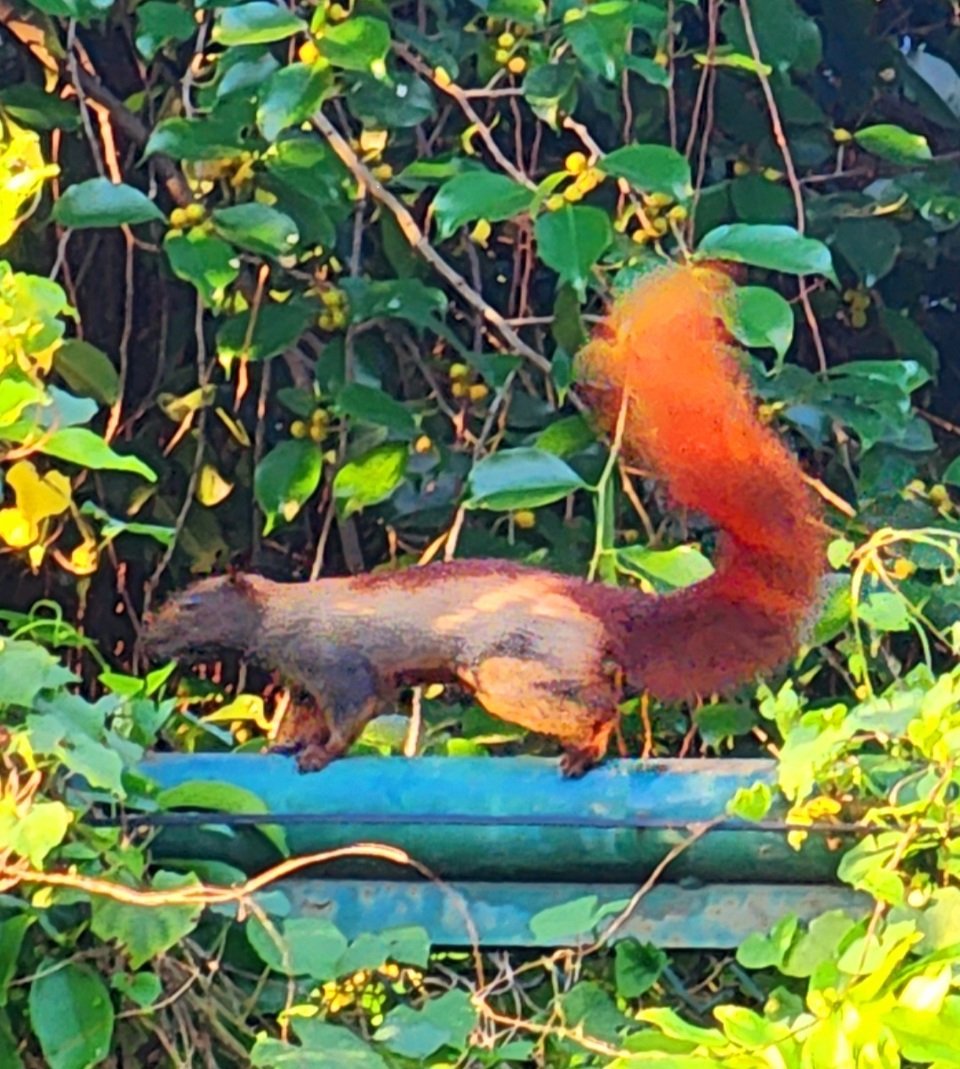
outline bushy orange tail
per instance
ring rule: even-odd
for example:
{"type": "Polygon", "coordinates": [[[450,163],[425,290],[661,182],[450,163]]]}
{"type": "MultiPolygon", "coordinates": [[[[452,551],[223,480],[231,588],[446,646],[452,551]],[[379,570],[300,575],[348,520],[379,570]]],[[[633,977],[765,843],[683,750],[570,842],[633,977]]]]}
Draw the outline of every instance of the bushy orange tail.
{"type": "Polygon", "coordinates": [[[579,376],[593,400],[599,423],[613,436],[623,402],[626,406],[621,447],[624,455],[665,480],[676,504],[707,513],[721,529],[713,576],[696,586],[658,599],[642,599],[638,593],[623,603],[624,661],[632,683],[667,701],[721,689],[776,666],[792,654],[802,625],[814,604],[824,565],[824,538],[819,512],[792,453],[758,420],[743,373],[727,344],[719,316],[730,282],[720,272],[705,268],[672,266],[655,270],[619,301],[581,357],[579,376]]]}

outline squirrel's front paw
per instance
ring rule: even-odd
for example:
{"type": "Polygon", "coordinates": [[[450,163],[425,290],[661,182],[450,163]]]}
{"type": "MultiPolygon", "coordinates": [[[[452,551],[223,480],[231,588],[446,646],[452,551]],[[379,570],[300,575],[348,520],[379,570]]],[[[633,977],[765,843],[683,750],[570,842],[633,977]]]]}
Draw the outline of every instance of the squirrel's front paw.
{"type": "Polygon", "coordinates": [[[300,748],[296,755],[298,771],[302,774],[321,771],[339,755],[330,752],[324,744],[308,743],[300,748]]]}

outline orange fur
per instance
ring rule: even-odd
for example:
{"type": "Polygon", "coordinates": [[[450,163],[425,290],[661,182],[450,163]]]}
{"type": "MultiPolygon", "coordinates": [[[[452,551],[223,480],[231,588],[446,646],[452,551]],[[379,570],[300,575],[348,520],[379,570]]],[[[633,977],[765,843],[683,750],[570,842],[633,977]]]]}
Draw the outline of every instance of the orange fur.
{"type": "Polygon", "coordinates": [[[773,667],[790,655],[815,597],[824,566],[824,535],[818,510],[795,459],[778,437],[758,420],[741,368],[726,342],[720,316],[730,281],[716,270],[672,265],[653,272],[613,308],[595,339],[580,355],[580,375],[593,399],[599,423],[613,435],[623,402],[626,406],[621,447],[626,458],[645,465],[665,481],[676,504],[708,513],[722,531],[713,576],[696,586],[654,601],[637,617],[635,601],[617,611],[635,618],[625,623],[624,664],[630,680],[666,700],[713,691],[773,667]]]}
{"type": "Polygon", "coordinates": [[[494,716],[558,738],[565,751],[563,768],[576,775],[604,756],[624,692],[624,679],[666,701],[711,693],[787,660],[815,595],[825,556],[818,512],[794,458],[776,436],[758,421],[743,377],[718,321],[728,283],[718,272],[673,266],[654,272],[616,306],[580,358],[581,377],[603,427],[615,435],[623,408],[622,451],[666,480],[677,504],[709,512],[722,531],[713,577],[660,599],[501,561],[457,561],[396,573],[280,585],[256,576],[205,579],[174,599],[148,623],[148,642],[157,656],[200,655],[211,649],[233,648],[277,670],[304,691],[284,738],[305,770],[318,769],[347,751],[367,722],[389,706],[401,684],[457,680],[494,716]]]}

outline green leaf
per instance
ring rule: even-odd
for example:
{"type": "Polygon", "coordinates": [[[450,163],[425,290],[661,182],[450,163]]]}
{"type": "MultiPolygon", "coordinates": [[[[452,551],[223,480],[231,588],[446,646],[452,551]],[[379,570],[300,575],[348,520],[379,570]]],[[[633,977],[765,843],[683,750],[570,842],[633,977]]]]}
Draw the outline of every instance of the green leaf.
{"type": "Polygon", "coordinates": [[[362,932],[353,942],[337,962],[337,972],[340,976],[349,975],[357,971],[377,968],[389,961],[415,965],[424,969],[429,958],[430,944],[428,933],[422,927],[410,926],[385,930],[381,932],[362,932]]]}
{"type": "Polygon", "coordinates": [[[39,964],[30,988],[28,1001],[31,1026],[40,1043],[48,1069],[87,1069],[100,1063],[111,1053],[114,1024],[114,1011],[106,984],[92,969],[74,962],[49,959],[39,964]]]}
{"type": "Polygon", "coordinates": [[[746,968],[757,969],[772,967],[780,968],[792,944],[799,927],[798,917],[791,914],[779,920],[768,935],[757,932],[749,934],[737,950],[736,957],[737,962],[746,968]]]}
{"type": "Polygon", "coordinates": [[[257,123],[266,141],[274,142],[285,129],[298,125],[316,110],[330,81],[326,72],[302,63],[294,63],[282,68],[271,76],[261,92],[257,112],[257,123]]]}
{"type": "Polygon", "coordinates": [[[168,41],[181,42],[190,39],[197,30],[197,25],[190,12],[178,4],[159,0],[148,0],[135,8],[136,30],[135,42],[137,49],[145,59],[150,60],[168,41]]]}
{"type": "Polygon", "coordinates": [[[579,205],[575,206],[568,205],[557,211],[539,215],[535,225],[535,233],[539,253],[543,261],[559,274],[561,282],[569,282],[583,299],[594,266],[610,244],[613,235],[608,213],[599,208],[579,205]]]}
{"type": "Polygon", "coordinates": [[[67,339],[58,348],[54,356],[53,368],[74,392],[93,398],[105,404],[111,404],[116,400],[119,382],[118,372],[104,352],[87,342],[77,339],[67,339]]]}
{"type": "Polygon", "coordinates": [[[0,1007],[6,1006],[8,999],[9,985],[16,975],[18,959],[25,935],[36,919],[31,913],[24,912],[16,915],[8,915],[0,920],[0,1007]]]}
{"type": "Polygon", "coordinates": [[[144,194],[134,187],[124,184],[116,184],[102,176],[68,186],[54,207],[53,218],[63,225],[77,229],[110,227],[162,220],[163,215],[159,208],[144,194]]]}
{"type": "Polygon", "coordinates": [[[118,454],[98,435],[88,429],[77,427],[69,427],[55,432],[48,437],[38,439],[32,446],[38,452],[91,469],[124,471],[139,475],[150,482],[156,482],[157,476],[149,466],[134,456],[118,454]]]}
{"type": "MultiPolygon", "coordinates": [[[[739,787],[733,797],[728,803],[727,810],[731,815],[740,819],[750,821],[760,821],[768,814],[772,804],[772,791],[768,783],[758,782],[749,787],[739,787]]],[[[750,714],[750,727],[755,722],[751,710],[739,707],[742,718],[739,723],[743,724],[747,718],[745,714],[750,714]]]]}
{"type": "Polygon", "coordinates": [[[389,81],[381,80],[369,75],[359,77],[357,88],[346,98],[349,109],[365,126],[395,128],[412,128],[432,118],[436,111],[436,103],[433,91],[427,82],[411,73],[401,73],[391,77],[389,81]]]}
{"type": "Polygon", "coordinates": [[[469,994],[461,990],[452,990],[430,1000],[418,1011],[404,1005],[397,1006],[388,1013],[383,1024],[373,1037],[398,1055],[413,1059],[424,1059],[445,1046],[461,1051],[476,1021],[476,1012],[472,1007],[469,994]]]}
{"type": "Polygon", "coordinates": [[[409,441],[417,434],[417,425],[412,415],[403,404],[393,398],[383,390],[358,383],[348,383],[339,391],[336,401],[338,412],[366,423],[385,427],[409,441]]]}
{"type": "Polygon", "coordinates": [[[222,239],[196,227],[182,234],[168,233],[164,241],[164,248],[174,274],[179,278],[190,283],[196,288],[206,304],[215,306],[222,298],[225,290],[239,276],[240,260],[232,246],[222,239]]]}
{"type": "Polygon", "coordinates": [[[698,258],[727,260],[794,275],[822,274],[837,284],[837,280],[829,250],[823,242],[801,234],[792,226],[734,223],[715,228],[703,237],[697,250],[698,258]]]}
{"type": "Polygon", "coordinates": [[[0,89],[0,108],[16,122],[32,130],[47,131],[58,129],[71,131],[77,128],[80,120],[75,100],[64,100],[53,92],[45,92],[40,86],[25,82],[0,89]]]}
{"type": "Polygon", "coordinates": [[[27,859],[34,868],[40,868],[48,854],[61,844],[73,819],[73,812],[59,801],[40,801],[34,803],[22,814],[6,811],[0,812],[0,847],[27,859]]]}
{"type": "MultiPolygon", "coordinates": [[[[158,806],[166,811],[180,808],[192,810],[209,810],[214,813],[269,814],[269,808],[260,796],[251,791],[231,783],[213,780],[186,780],[173,787],[159,791],[155,799],[158,806]]],[[[279,825],[265,823],[256,825],[258,831],[268,839],[282,856],[287,856],[289,852],[284,831],[279,825]]]]}
{"type": "MultiPolygon", "coordinates": [[[[794,0],[750,0],[751,21],[761,59],[777,70],[794,69],[800,71],[809,71],[816,67],[820,60],[822,46],[817,22],[805,14],[794,0]]],[[[742,11],[736,6],[725,8],[721,21],[721,28],[730,47],[747,57],[752,55],[751,41],[745,29],[742,11]]]]}
{"type": "Polygon", "coordinates": [[[307,24],[284,6],[262,0],[255,0],[222,10],[212,35],[214,41],[225,46],[269,43],[286,39],[307,29],[307,24]]]}
{"type": "Polygon", "coordinates": [[[270,256],[287,254],[298,244],[300,237],[296,224],[288,215],[267,205],[254,202],[249,202],[215,210],[212,214],[214,224],[221,237],[235,245],[255,253],[270,256]]]}
{"type": "Polygon", "coordinates": [[[313,441],[306,439],[298,440],[292,439],[277,444],[257,465],[254,477],[254,495],[265,516],[264,534],[269,534],[280,522],[289,523],[296,517],[305,502],[309,499],[319,486],[322,469],[322,453],[313,441]]]}
{"type": "Polygon", "coordinates": [[[486,171],[470,171],[450,179],[441,187],[433,201],[433,209],[438,225],[438,240],[444,240],[456,232],[459,227],[468,222],[482,218],[492,222],[508,219],[528,209],[533,199],[533,192],[506,176],[486,171]]]}
{"type": "Polygon", "coordinates": [[[333,493],[345,517],[388,499],[404,479],[409,451],[404,443],[387,443],[377,447],[355,460],[347,463],[337,472],[333,484],[333,493]]]}
{"type": "Polygon", "coordinates": [[[658,948],[631,938],[618,941],[615,948],[615,981],[617,993],[622,998],[636,998],[642,995],[656,983],[669,960],[666,954],[658,948]]]}
{"type": "Polygon", "coordinates": [[[316,42],[321,55],[334,66],[353,71],[377,73],[381,70],[390,47],[390,32],[387,23],[379,19],[361,15],[356,15],[336,24],[328,24],[316,42]]]}
{"type": "Polygon", "coordinates": [[[795,204],[789,189],[784,185],[768,180],[760,174],[747,174],[733,179],[729,184],[729,194],[738,222],[753,224],[790,224],[795,218],[795,204]]]}
{"type": "Polygon", "coordinates": [[[598,922],[600,915],[598,908],[599,899],[597,895],[588,895],[538,911],[529,921],[530,930],[536,941],[547,945],[568,941],[576,937],[592,933],[598,922]]]}
{"type": "Polygon", "coordinates": [[[642,77],[649,84],[663,88],[669,88],[672,83],[671,76],[668,69],[664,66],[647,57],[627,55],[624,62],[626,68],[642,77]]]}
{"type": "Polygon", "coordinates": [[[610,153],[601,159],[599,166],[606,174],[626,179],[633,187],[644,192],[666,194],[679,201],[686,201],[692,193],[692,177],[689,162],[682,154],[668,146],[655,144],[625,146],[610,153]]]}
{"type": "Polygon", "coordinates": [[[576,77],[577,69],[574,63],[560,61],[553,61],[531,67],[525,76],[522,88],[525,99],[538,118],[556,128],[558,121],[558,114],[561,109],[570,112],[575,107],[577,96],[576,77]]]}
{"type": "Polygon", "coordinates": [[[627,43],[627,36],[631,28],[631,5],[613,0],[604,0],[589,7],[569,9],[572,13],[564,23],[563,32],[581,63],[590,71],[609,82],[615,81],[619,75],[626,55],[630,52],[627,43]]]}
{"type": "Polygon", "coordinates": [[[217,335],[217,351],[220,358],[259,360],[269,359],[292,347],[298,340],[316,314],[316,309],[305,301],[293,300],[283,303],[268,302],[260,306],[252,331],[250,327],[251,311],[224,319],[217,335]]]}
{"type": "Polygon", "coordinates": [[[858,609],[858,617],[876,631],[887,632],[906,631],[910,629],[910,617],[904,599],[898,594],[883,591],[871,593],[858,609]]]}
{"type": "Polygon", "coordinates": [[[347,1028],[318,1019],[291,1015],[291,1028],[303,1045],[299,1047],[259,1035],[251,1054],[251,1064],[260,1069],[388,1069],[387,1063],[373,1048],[347,1028]]]}
{"type": "Polygon", "coordinates": [[[293,918],[267,927],[258,917],[250,917],[245,927],[247,938],[256,953],[267,966],[284,976],[308,976],[321,982],[336,978],[339,974],[338,963],[348,948],[347,939],[329,919],[322,917],[293,918]]]}
{"type": "Polygon", "coordinates": [[[158,123],[151,134],[144,150],[144,156],[149,157],[154,154],[163,153],[177,160],[190,161],[214,160],[234,158],[246,148],[247,138],[242,135],[242,124],[227,119],[214,117],[188,118],[173,117],[158,123]]]}
{"type": "Polygon", "coordinates": [[[749,706],[728,702],[719,702],[703,706],[693,712],[693,718],[704,742],[708,745],[715,746],[720,744],[723,740],[747,734],[756,724],[756,715],[749,706]]]}
{"type": "Polygon", "coordinates": [[[44,648],[30,641],[0,637],[0,706],[30,707],[41,692],[78,682],[73,673],[61,665],[57,659],[44,648]]]}
{"type": "Polygon", "coordinates": [[[587,420],[582,415],[575,415],[553,421],[538,434],[535,440],[535,447],[539,450],[563,457],[571,456],[587,448],[595,442],[596,438],[587,420]]]}
{"type": "Polygon", "coordinates": [[[428,286],[416,279],[375,280],[363,279],[343,279],[342,288],[349,298],[350,315],[352,323],[361,323],[381,317],[404,319],[419,327],[430,329],[438,333],[444,330],[443,319],[447,310],[448,300],[442,290],[428,286]]]}
{"type": "Polygon", "coordinates": [[[154,972],[144,971],[131,975],[124,973],[114,975],[111,980],[111,987],[125,996],[140,1008],[146,1008],[156,1003],[163,993],[162,981],[154,972]]]}
{"type": "Polygon", "coordinates": [[[782,361],[792,342],[794,331],[794,315],[790,304],[776,291],[766,287],[747,286],[736,288],[733,293],[726,322],[734,337],[745,346],[755,348],[771,347],[782,361]]]}
{"type": "MultiPolygon", "coordinates": [[[[91,901],[91,931],[105,942],[115,941],[126,951],[131,967],[135,969],[180,943],[197,927],[202,911],[202,905],[153,905],[148,908],[94,895],[91,901]]],[[[196,875],[158,871],[150,882],[151,890],[168,891],[199,884],[196,875]]]]}
{"type": "Polygon", "coordinates": [[[838,222],[833,235],[832,246],[846,261],[867,287],[872,287],[893,269],[901,248],[901,240],[899,228],[887,218],[866,218],[862,219],[845,219],[838,222]]]}
{"type": "Polygon", "coordinates": [[[534,448],[523,447],[515,449],[502,450],[480,461],[471,469],[468,479],[469,496],[465,507],[499,510],[532,509],[551,503],[588,486],[578,474],[556,455],[534,448]]]}
{"type": "Polygon", "coordinates": [[[684,545],[665,550],[655,550],[642,546],[625,547],[617,550],[617,567],[624,573],[657,580],[669,587],[676,588],[688,586],[701,581],[713,574],[713,565],[695,546],[684,545]]]}
{"type": "Polygon", "coordinates": [[[924,136],[912,133],[894,124],[877,124],[858,130],[854,135],[857,144],[866,151],[895,163],[908,164],[930,160],[932,156],[929,144],[924,136]]]}

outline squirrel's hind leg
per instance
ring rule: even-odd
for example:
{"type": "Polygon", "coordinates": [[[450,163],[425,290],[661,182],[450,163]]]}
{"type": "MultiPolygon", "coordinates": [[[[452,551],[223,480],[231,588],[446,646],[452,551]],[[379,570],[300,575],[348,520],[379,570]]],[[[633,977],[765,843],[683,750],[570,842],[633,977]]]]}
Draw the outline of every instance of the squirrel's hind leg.
{"type": "Polygon", "coordinates": [[[474,692],[479,703],[491,714],[534,731],[558,738],[565,750],[560,766],[564,776],[579,777],[605,756],[610,736],[618,722],[618,706],[621,696],[619,673],[615,671],[593,670],[587,679],[565,677],[562,669],[540,661],[513,657],[488,657],[474,670],[460,674],[474,692]]]}

